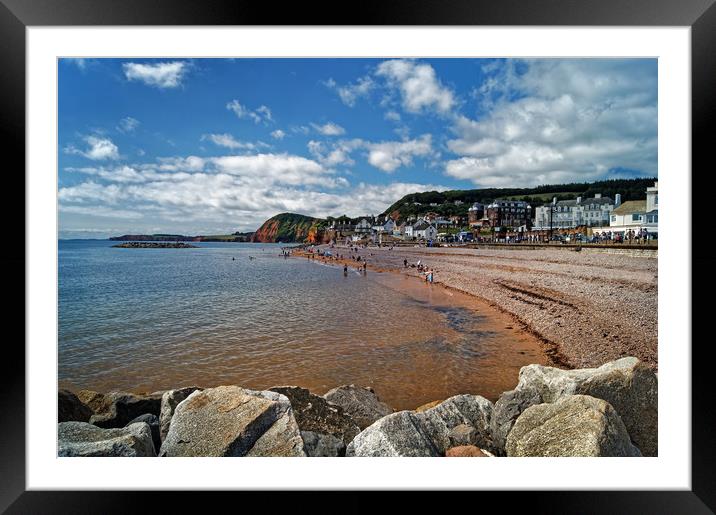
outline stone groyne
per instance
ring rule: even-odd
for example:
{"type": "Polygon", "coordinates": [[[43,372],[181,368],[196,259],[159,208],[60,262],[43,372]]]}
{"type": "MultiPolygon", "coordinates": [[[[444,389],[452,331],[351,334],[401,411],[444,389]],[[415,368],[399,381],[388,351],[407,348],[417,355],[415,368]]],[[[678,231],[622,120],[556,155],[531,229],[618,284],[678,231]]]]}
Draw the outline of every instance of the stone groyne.
{"type": "Polygon", "coordinates": [[[592,369],[565,370],[533,364],[522,368],[515,389],[503,393],[494,404],[480,395],[468,393],[398,412],[380,400],[374,389],[346,384],[319,396],[299,386],[276,386],[260,392],[233,385],[204,388],[193,386],[141,395],[123,392],[58,391],[58,456],[261,457],[388,457],[615,456],[658,456],[657,377],[651,369],[634,357],[625,357],[592,369]]]}

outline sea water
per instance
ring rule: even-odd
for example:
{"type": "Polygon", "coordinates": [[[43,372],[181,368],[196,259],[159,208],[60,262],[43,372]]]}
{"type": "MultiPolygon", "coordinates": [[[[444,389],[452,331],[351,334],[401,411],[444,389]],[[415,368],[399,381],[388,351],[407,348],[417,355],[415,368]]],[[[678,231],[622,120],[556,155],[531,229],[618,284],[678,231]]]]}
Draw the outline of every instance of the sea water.
{"type": "Polygon", "coordinates": [[[408,409],[460,393],[479,394],[494,400],[501,392],[515,387],[520,366],[545,360],[538,343],[502,314],[466,295],[395,273],[343,273],[342,266],[330,266],[300,257],[283,258],[280,244],[192,243],[200,248],[138,249],[112,248],[116,242],[97,240],[59,240],[58,245],[58,355],[59,385],[73,389],[116,390],[146,392],[192,385],[208,387],[231,383],[256,390],[279,385],[298,385],[320,394],[341,384],[371,385],[382,399],[397,409],[408,409]]]}

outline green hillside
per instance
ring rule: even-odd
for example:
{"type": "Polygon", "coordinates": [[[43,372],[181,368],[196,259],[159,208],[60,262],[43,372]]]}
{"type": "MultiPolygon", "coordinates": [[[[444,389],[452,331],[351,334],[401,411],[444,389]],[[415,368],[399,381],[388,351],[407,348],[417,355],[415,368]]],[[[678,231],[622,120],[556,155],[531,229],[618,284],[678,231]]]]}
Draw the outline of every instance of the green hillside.
{"type": "Polygon", "coordinates": [[[488,203],[496,199],[524,200],[530,202],[534,207],[548,203],[555,196],[560,200],[569,200],[579,197],[589,198],[600,192],[602,196],[613,198],[619,192],[623,201],[644,199],[647,186],[652,186],[656,178],[640,178],[638,179],[618,179],[599,181],[591,183],[576,183],[545,185],[532,188],[490,188],[466,190],[451,190],[440,192],[434,191],[408,194],[389,207],[383,214],[389,214],[397,211],[402,219],[411,215],[420,215],[431,211],[443,216],[465,215],[469,207],[475,202],[488,203]],[[457,201],[461,201],[460,206],[453,203],[457,201]]]}

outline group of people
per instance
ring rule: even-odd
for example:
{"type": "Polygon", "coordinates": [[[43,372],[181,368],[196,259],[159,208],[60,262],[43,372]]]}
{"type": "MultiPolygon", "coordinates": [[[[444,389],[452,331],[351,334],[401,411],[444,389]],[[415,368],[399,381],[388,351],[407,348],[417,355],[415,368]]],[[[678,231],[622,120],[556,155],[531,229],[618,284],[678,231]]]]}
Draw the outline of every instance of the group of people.
{"type": "Polygon", "coordinates": [[[654,239],[655,235],[651,233],[645,228],[641,228],[637,230],[630,229],[623,232],[619,232],[605,231],[596,236],[599,242],[634,243],[646,243],[649,239],[654,239]]]}
{"type": "Polygon", "coordinates": [[[434,269],[430,268],[425,265],[419,260],[414,264],[410,264],[406,258],[403,262],[405,268],[416,268],[420,274],[425,276],[425,281],[431,283],[433,282],[434,274],[434,269]]]}

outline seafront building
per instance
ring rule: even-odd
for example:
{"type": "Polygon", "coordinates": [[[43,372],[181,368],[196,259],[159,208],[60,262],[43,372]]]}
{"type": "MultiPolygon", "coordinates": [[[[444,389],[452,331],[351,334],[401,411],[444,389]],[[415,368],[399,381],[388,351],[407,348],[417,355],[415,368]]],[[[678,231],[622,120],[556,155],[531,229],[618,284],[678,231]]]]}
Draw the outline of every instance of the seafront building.
{"type": "Polygon", "coordinates": [[[576,200],[567,200],[559,201],[554,197],[552,203],[535,208],[534,230],[567,229],[583,226],[589,227],[602,226],[608,224],[610,220],[610,212],[621,204],[621,194],[616,194],[614,201],[609,197],[603,197],[599,193],[592,198],[583,199],[580,195],[576,200]]]}
{"type": "Polygon", "coordinates": [[[495,228],[512,227],[514,228],[531,225],[531,207],[526,201],[506,200],[497,199],[490,204],[485,209],[485,214],[482,220],[487,220],[489,227],[495,228]]]}
{"type": "Polygon", "coordinates": [[[482,225],[481,221],[484,216],[484,205],[476,201],[468,210],[468,223],[470,227],[482,225]]]}
{"type": "Polygon", "coordinates": [[[654,235],[658,234],[658,181],[656,181],[653,187],[648,187],[646,191],[646,200],[626,201],[611,211],[608,226],[604,226],[592,229],[594,234],[601,234],[607,232],[613,234],[625,234],[631,231],[636,235],[645,233],[654,235]]]}
{"type": "Polygon", "coordinates": [[[411,232],[413,237],[419,239],[431,240],[437,237],[437,228],[425,220],[421,220],[413,226],[411,232]]]}

